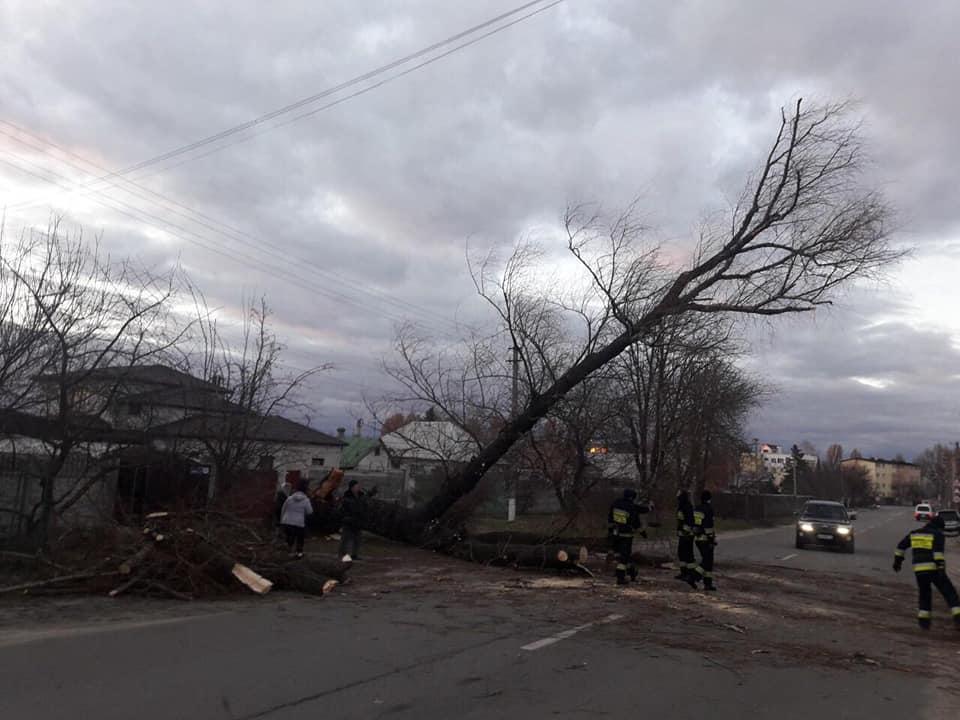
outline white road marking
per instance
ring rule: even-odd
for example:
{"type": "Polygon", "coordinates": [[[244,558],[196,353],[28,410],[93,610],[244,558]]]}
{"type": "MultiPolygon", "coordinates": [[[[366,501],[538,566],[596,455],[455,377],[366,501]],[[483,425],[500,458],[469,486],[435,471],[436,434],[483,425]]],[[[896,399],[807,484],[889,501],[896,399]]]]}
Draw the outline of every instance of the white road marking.
{"type": "Polygon", "coordinates": [[[780,558],[778,558],[778,560],[783,561],[789,560],[798,556],[798,554],[797,553],[793,553],[780,558]]]}
{"type": "Polygon", "coordinates": [[[623,618],[625,616],[618,614],[611,614],[600,620],[575,627],[555,634],[546,638],[541,639],[521,647],[521,650],[528,651],[535,651],[556,643],[562,640],[569,638],[577,633],[597,625],[607,624],[623,618]]]}

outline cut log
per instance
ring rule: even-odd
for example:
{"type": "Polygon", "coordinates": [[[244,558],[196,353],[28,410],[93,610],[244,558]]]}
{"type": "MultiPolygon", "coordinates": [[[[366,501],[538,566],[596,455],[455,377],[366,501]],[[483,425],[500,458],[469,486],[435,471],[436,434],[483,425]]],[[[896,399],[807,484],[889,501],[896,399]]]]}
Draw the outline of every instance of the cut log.
{"type": "Polygon", "coordinates": [[[231,574],[238,580],[254,592],[260,595],[265,595],[272,589],[273,583],[244,565],[239,563],[235,563],[231,570],[231,574]]]}
{"type": "Polygon", "coordinates": [[[338,558],[330,558],[329,557],[306,557],[296,561],[296,563],[305,564],[312,572],[332,578],[341,582],[346,580],[348,572],[353,566],[352,560],[348,561],[344,561],[338,558]]]}
{"type": "Polygon", "coordinates": [[[272,583],[255,571],[223,552],[199,534],[188,530],[193,539],[192,553],[202,562],[214,579],[226,580],[230,578],[235,579],[257,594],[265,594],[272,587],[272,583]]]}
{"type": "Polygon", "coordinates": [[[588,559],[588,550],[584,547],[577,548],[555,545],[509,545],[468,541],[455,545],[450,552],[456,557],[486,564],[549,569],[574,569],[588,559]]]}
{"type": "Polygon", "coordinates": [[[278,587],[314,595],[321,596],[329,593],[340,582],[333,579],[314,572],[306,565],[294,563],[289,563],[281,569],[275,577],[278,587]]]}

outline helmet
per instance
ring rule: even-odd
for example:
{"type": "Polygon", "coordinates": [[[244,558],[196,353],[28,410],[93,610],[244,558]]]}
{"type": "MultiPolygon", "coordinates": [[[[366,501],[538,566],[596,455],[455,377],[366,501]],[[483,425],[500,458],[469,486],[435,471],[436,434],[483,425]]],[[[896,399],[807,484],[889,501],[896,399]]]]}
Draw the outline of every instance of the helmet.
{"type": "Polygon", "coordinates": [[[638,493],[632,488],[626,488],[623,493],[624,499],[632,501],[636,499],[638,493]]]}
{"type": "Polygon", "coordinates": [[[943,530],[945,526],[944,519],[938,515],[933,517],[932,517],[929,523],[932,527],[943,530]]]}
{"type": "Polygon", "coordinates": [[[709,490],[702,491],[700,496],[701,498],[701,502],[706,503],[712,501],[712,495],[709,490]]]}

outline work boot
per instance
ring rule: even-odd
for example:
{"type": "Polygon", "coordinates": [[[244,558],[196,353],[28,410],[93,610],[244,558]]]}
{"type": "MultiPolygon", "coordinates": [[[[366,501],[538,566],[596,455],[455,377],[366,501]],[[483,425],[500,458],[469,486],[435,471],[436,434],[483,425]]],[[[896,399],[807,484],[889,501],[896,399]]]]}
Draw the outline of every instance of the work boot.
{"type": "Polygon", "coordinates": [[[626,572],[617,570],[616,575],[616,584],[619,586],[626,585],[627,583],[626,576],[626,572]]]}
{"type": "Polygon", "coordinates": [[[715,592],[717,588],[715,586],[713,582],[712,578],[706,578],[704,581],[704,590],[710,592],[715,592]]]}
{"type": "MultiPolygon", "coordinates": [[[[638,571],[636,567],[630,567],[629,572],[630,580],[634,582],[637,580],[638,575],[638,571]]],[[[960,621],[960,616],[956,616],[959,623],[960,621]]]]}
{"type": "Polygon", "coordinates": [[[931,628],[931,621],[928,619],[922,619],[918,621],[920,629],[928,632],[931,628]]]}

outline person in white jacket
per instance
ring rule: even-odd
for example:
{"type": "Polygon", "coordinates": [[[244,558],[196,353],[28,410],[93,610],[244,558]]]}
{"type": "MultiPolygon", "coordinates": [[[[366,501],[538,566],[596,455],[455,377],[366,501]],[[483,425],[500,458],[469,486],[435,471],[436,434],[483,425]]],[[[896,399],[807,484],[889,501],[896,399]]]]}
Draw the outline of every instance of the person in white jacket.
{"type": "Polygon", "coordinates": [[[286,499],[282,506],[280,521],[284,531],[291,557],[302,558],[305,535],[306,518],[313,513],[312,503],[306,493],[308,487],[306,481],[301,481],[298,485],[296,491],[286,499]],[[294,546],[296,542],[296,551],[294,554],[294,546]]]}

